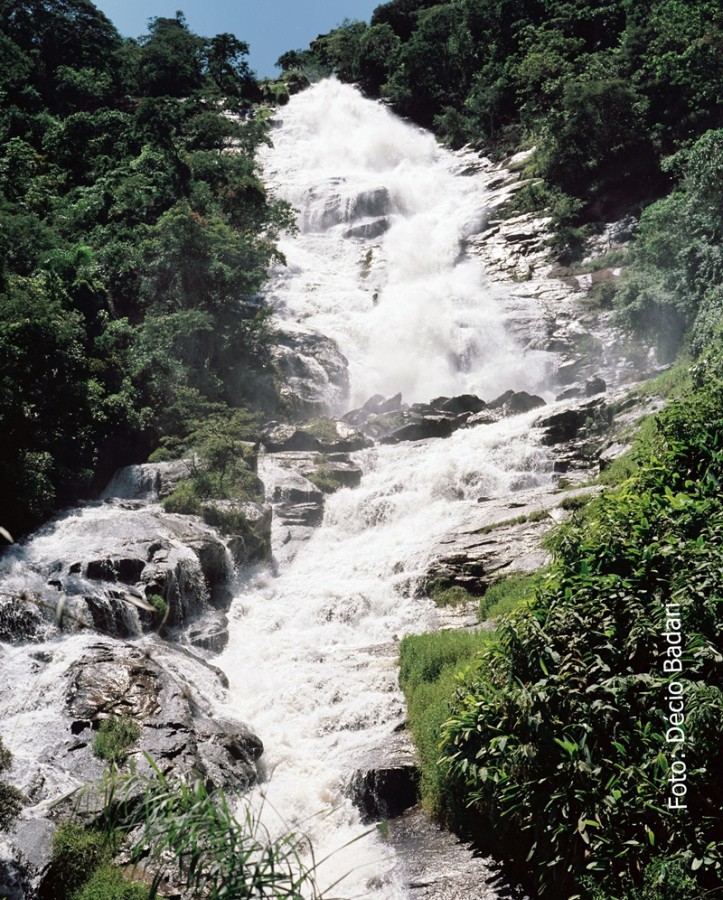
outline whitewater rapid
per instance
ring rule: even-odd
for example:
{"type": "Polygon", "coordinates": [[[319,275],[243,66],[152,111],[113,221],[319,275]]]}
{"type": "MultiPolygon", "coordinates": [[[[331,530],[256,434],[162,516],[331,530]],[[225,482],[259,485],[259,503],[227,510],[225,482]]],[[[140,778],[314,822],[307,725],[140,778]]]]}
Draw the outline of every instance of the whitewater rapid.
{"type": "MultiPolygon", "coordinates": [[[[332,895],[396,900],[406,895],[403,876],[391,850],[374,834],[340,850],[365,830],[345,791],[354,759],[368,747],[381,747],[405,717],[394,653],[382,652],[405,634],[434,629],[437,617],[431,601],[415,596],[436,540],[462,524],[470,503],[548,482],[549,460],[528,434],[534,413],[459,431],[447,439],[375,447],[354,455],[365,474],[358,488],[341,490],[327,499],[323,524],[278,573],[258,573],[237,595],[230,616],[230,642],[218,662],[230,678],[229,712],[248,723],[264,740],[266,775],[256,797],[266,824],[275,831],[303,828],[314,841],[317,859],[333,854],[320,870],[321,888],[346,875],[332,895]]],[[[342,413],[377,393],[388,396],[401,391],[407,403],[472,392],[487,400],[508,389],[545,392],[547,372],[545,354],[525,352],[508,330],[504,289],[490,286],[479,262],[464,253],[465,239],[480,230],[486,218],[484,175],[464,175],[465,161],[439,147],[430,135],[399,120],[381,105],[362,98],[356,90],[331,79],[295,96],[280,112],[262,163],[272,192],[298,209],[298,232],[281,241],[287,265],[278,267],[266,289],[280,331],[320,333],[334,340],[349,362],[349,394],[321,377],[318,390],[331,412],[342,413]]]]}

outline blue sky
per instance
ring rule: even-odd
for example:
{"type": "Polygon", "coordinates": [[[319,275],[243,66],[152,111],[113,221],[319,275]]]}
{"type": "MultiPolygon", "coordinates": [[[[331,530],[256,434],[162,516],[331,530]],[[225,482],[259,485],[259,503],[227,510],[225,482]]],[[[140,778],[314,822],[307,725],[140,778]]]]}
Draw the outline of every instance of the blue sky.
{"type": "Polygon", "coordinates": [[[108,16],[123,36],[136,37],[145,33],[148,19],[158,16],[173,17],[178,9],[182,10],[192,31],[203,36],[211,36],[223,32],[230,32],[250,45],[250,64],[259,77],[279,75],[274,66],[276,59],[287,50],[305,48],[318,34],[327,32],[345,19],[369,21],[372,12],[383,0],[275,0],[94,0],[96,6],[108,16]]]}

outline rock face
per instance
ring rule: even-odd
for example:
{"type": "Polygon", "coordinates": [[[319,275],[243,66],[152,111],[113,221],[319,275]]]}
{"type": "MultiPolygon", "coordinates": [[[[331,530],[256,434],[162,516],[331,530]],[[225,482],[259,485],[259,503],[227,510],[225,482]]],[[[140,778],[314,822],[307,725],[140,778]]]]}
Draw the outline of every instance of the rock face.
{"type": "Polygon", "coordinates": [[[0,599],[0,607],[26,591],[41,609],[54,613],[61,596],[65,596],[69,612],[102,633],[128,638],[158,625],[156,614],[141,607],[147,597],[161,595],[168,607],[166,628],[179,628],[187,625],[211,606],[223,610],[231,598],[229,586],[235,568],[230,553],[215,531],[195,517],[165,514],[159,508],[107,502],[87,506],[58,517],[23,544],[8,551],[3,561],[4,582],[9,593],[0,599]]]}
{"type": "Polygon", "coordinates": [[[356,768],[349,782],[347,793],[361,814],[364,823],[375,822],[395,818],[418,803],[420,798],[419,788],[420,772],[411,738],[405,729],[400,729],[388,739],[383,747],[356,761],[356,768]]]}
{"type": "Polygon", "coordinates": [[[578,498],[581,503],[587,495],[593,496],[601,490],[600,486],[580,487],[588,478],[620,455],[629,445],[619,437],[628,433],[632,423],[641,416],[659,409],[660,401],[628,398],[621,389],[607,397],[597,396],[586,401],[573,400],[565,405],[558,403],[554,412],[537,420],[535,425],[542,443],[548,445],[553,472],[564,475],[566,488],[562,491],[555,480],[550,487],[517,492],[502,498],[481,497],[476,507],[471,507],[464,526],[440,540],[433,553],[423,588],[461,586],[474,595],[481,595],[491,583],[509,574],[533,572],[546,564],[550,558],[541,545],[543,535],[566,517],[578,498]]]}
{"type": "Polygon", "coordinates": [[[359,466],[351,461],[347,453],[332,453],[324,454],[314,451],[281,451],[265,455],[263,466],[263,476],[266,487],[267,497],[271,504],[276,524],[275,535],[274,557],[277,562],[288,562],[295,554],[300,542],[307,540],[323,518],[326,493],[344,487],[355,487],[361,482],[362,472],[359,466]]]}
{"type": "Polygon", "coordinates": [[[270,422],[265,425],[262,434],[262,441],[268,453],[275,453],[289,451],[315,451],[319,453],[349,453],[369,447],[372,442],[345,421],[328,418],[320,418],[299,426],[270,422]]]}
{"type": "Polygon", "coordinates": [[[272,351],[273,366],[277,375],[278,387],[285,414],[293,419],[322,414],[329,408],[335,408],[344,404],[349,392],[348,362],[331,339],[324,336],[299,329],[298,331],[281,331],[277,333],[277,340],[272,351]]]}
{"type": "MultiPolygon", "coordinates": [[[[261,741],[243,724],[210,717],[210,709],[192,682],[179,676],[168,664],[175,655],[160,652],[158,640],[142,647],[98,642],[91,645],[83,656],[71,666],[67,674],[66,702],[68,713],[72,717],[71,732],[78,737],[72,753],[85,747],[103,720],[111,716],[126,716],[141,726],[141,736],[133,754],[140,759],[143,752],[149,753],[163,771],[196,772],[203,777],[209,787],[243,790],[256,781],[256,763],[264,750],[261,741]]],[[[208,675],[223,678],[218,671],[210,667],[208,675]]]]}
{"type": "Polygon", "coordinates": [[[110,499],[137,500],[148,502],[155,502],[171,494],[179,482],[191,476],[190,460],[175,460],[170,462],[150,463],[127,466],[117,471],[101,495],[102,500],[110,499]]]}
{"type": "Polygon", "coordinates": [[[500,866],[493,858],[483,856],[474,848],[465,844],[454,835],[429,822],[421,807],[417,805],[389,823],[389,842],[398,854],[400,875],[407,887],[409,897],[413,900],[502,900],[530,900],[523,891],[511,884],[502,874],[500,866]]]}
{"type": "Polygon", "coordinates": [[[216,530],[195,516],[166,513],[153,503],[172,492],[179,481],[189,476],[188,463],[181,461],[131,466],[117,472],[104,492],[105,502],[88,504],[59,516],[22,544],[8,549],[0,566],[4,587],[0,595],[0,639],[15,642],[44,639],[54,632],[54,617],[60,603],[64,604],[67,625],[90,626],[101,633],[126,639],[162,627],[167,636],[186,628],[185,638],[209,649],[220,650],[225,640],[225,613],[232,598],[231,587],[238,567],[270,559],[272,508],[267,504],[227,501],[208,501],[207,507],[226,523],[238,517],[240,531],[223,539],[216,530]],[[168,608],[164,613],[148,607],[148,598],[161,597],[168,608]]]}
{"type": "MultiPolygon", "coordinates": [[[[196,772],[211,787],[221,787],[228,791],[243,791],[257,780],[257,763],[263,751],[260,739],[242,723],[214,716],[214,705],[222,700],[226,680],[219,671],[191,652],[152,635],[131,644],[87,634],[47,645],[40,651],[18,649],[3,658],[3,670],[9,677],[0,687],[0,701],[8,712],[3,724],[14,758],[10,776],[26,797],[28,805],[0,847],[0,883],[8,882],[8,895],[26,899],[33,896],[49,862],[55,819],[67,813],[67,803],[56,801],[83,785],[99,783],[105,764],[92,753],[93,740],[102,721],[114,715],[132,719],[140,729],[140,738],[126,751],[142,773],[148,767],[143,754],[148,752],[165,774],[196,772]],[[8,694],[32,677],[44,684],[44,692],[25,692],[10,701],[8,694]]],[[[101,795],[89,793],[81,806],[90,812],[101,805],[101,795]]]]}

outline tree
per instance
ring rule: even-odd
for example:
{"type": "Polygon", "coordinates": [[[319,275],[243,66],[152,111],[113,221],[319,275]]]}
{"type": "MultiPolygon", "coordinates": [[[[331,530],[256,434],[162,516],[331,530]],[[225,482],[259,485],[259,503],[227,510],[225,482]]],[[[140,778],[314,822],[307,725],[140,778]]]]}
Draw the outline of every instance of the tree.
{"type": "Polygon", "coordinates": [[[201,89],[203,82],[205,40],[191,33],[182,12],[177,12],[175,18],[156,17],[149,22],[149,33],[139,40],[138,69],[139,87],[145,95],[153,97],[186,97],[201,89]]]}

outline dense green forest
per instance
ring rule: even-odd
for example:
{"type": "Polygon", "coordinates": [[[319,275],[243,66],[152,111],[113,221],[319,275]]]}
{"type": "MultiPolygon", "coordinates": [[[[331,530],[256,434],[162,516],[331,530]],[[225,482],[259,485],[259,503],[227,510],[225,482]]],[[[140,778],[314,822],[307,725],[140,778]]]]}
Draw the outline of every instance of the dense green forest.
{"type": "Polygon", "coordinates": [[[176,450],[204,416],[246,403],[272,402],[273,386],[268,374],[266,312],[255,296],[277,254],[273,237],[289,220],[288,210],[269,201],[255,165],[255,149],[266,138],[267,123],[251,110],[262,94],[247,65],[247,46],[229,33],[203,39],[190,32],[182,15],[151,20],[148,33],[137,40],[122,40],[110,22],[87,0],[1,0],[0,15],[0,417],[3,438],[0,459],[0,507],[3,525],[17,537],[63,504],[98,489],[117,465],[144,460],[162,439],[176,450]]]}

